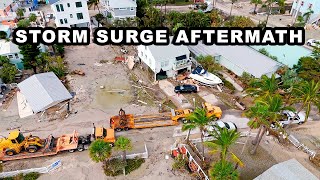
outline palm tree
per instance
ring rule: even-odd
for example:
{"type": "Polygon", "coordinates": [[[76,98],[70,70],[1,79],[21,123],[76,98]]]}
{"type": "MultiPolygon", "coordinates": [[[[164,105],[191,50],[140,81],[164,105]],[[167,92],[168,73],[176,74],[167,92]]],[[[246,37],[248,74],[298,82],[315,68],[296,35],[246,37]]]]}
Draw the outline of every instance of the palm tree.
{"type": "Polygon", "coordinates": [[[118,150],[123,151],[123,161],[126,162],[126,151],[128,151],[132,150],[132,146],[131,141],[130,139],[122,136],[121,136],[116,140],[115,144],[115,148],[118,150]]]}
{"type": "Polygon", "coordinates": [[[269,19],[269,17],[272,11],[272,6],[275,1],[276,0],[267,0],[267,3],[266,1],[268,9],[266,23],[266,27],[269,19]]]}
{"type": "Polygon", "coordinates": [[[24,12],[23,9],[19,8],[18,8],[16,12],[17,15],[19,20],[24,16],[24,12]]]}
{"type": "Polygon", "coordinates": [[[262,0],[251,0],[250,3],[255,5],[254,10],[254,14],[256,14],[256,10],[258,5],[261,4],[262,4],[262,0]]]}
{"type": "Polygon", "coordinates": [[[306,111],[305,122],[308,118],[310,113],[312,104],[315,104],[318,108],[320,111],[320,81],[316,82],[313,80],[311,81],[304,81],[297,85],[297,86],[293,88],[293,95],[296,97],[293,99],[293,103],[297,102],[302,104],[299,110],[297,111],[295,116],[297,116],[304,108],[306,111]]]}
{"type": "Polygon", "coordinates": [[[251,150],[251,154],[255,154],[258,147],[267,129],[269,129],[271,125],[273,123],[279,126],[280,128],[278,121],[280,119],[281,113],[284,110],[294,110],[292,107],[288,106],[284,106],[284,104],[281,95],[277,94],[273,95],[269,95],[265,97],[261,98],[259,98],[256,102],[254,106],[250,107],[248,111],[244,114],[251,120],[248,122],[248,126],[252,129],[259,129],[256,137],[252,142],[253,145],[255,145],[252,151],[251,150]]]}
{"type": "Polygon", "coordinates": [[[305,21],[307,24],[310,18],[310,16],[315,12],[311,9],[307,9],[309,10],[307,12],[303,14],[304,19],[305,17],[305,21]]]}
{"type": "Polygon", "coordinates": [[[268,76],[264,75],[259,79],[253,79],[249,84],[249,88],[245,91],[248,93],[253,96],[257,96],[255,95],[262,96],[266,96],[271,94],[275,94],[278,90],[279,86],[278,84],[278,80],[276,79],[275,74],[273,74],[270,79],[268,76]]]}
{"type": "Polygon", "coordinates": [[[206,112],[204,109],[196,108],[195,111],[185,118],[189,121],[187,123],[183,125],[182,129],[183,131],[188,130],[189,130],[189,134],[188,137],[189,139],[190,132],[192,129],[199,128],[201,132],[202,151],[203,158],[204,156],[204,147],[203,140],[204,136],[202,132],[204,131],[206,126],[212,121],[214,120],[214,117],[207,117],[206,112]]]}
{"type": "Polygon", "coordinates": [[[110,159],[111,154],[111,150],[112,150],[110,145],[102,140],[98,139],[100,140],[96,140],[90,145],[89,150],[89,154],[92,160],[96,162],[105,162],[109,157],[110,159]]]}
{"type": "Polygon", "coordinates": [[[231,16],[233,8],[234,3],[238,1],[239,0],[231,0],[232,5],[231,6],[230,15],[228,16],[231,16]]]}
{"type": "Polygon", "coordinates": [[[97,8],[100,14],[100,11],[99,6],[100,0],[89,0],[88,3],[89,8],[91,8],[93,5],[95,11],[95,7],[97,7],[97,8]]]}
{"type": "Polygon", "coordinates": [[[99,13],[95,15],[95,19],[96,19],[98,23],[98,27],[100,27],[100,24],[103,19],[104,19],[104,15],[100,13],[99,13]]]}

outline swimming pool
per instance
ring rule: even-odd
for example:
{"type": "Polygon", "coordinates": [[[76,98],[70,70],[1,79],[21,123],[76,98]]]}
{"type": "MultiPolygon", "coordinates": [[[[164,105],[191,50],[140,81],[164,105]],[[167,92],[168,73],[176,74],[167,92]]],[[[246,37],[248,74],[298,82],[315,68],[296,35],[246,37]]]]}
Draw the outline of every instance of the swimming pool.
{"type": "Polygon", "coordinates": [[[257,50],[264,48],[266,49],[269,54],[277,57],[279,62],[280,62],[290,67],[293,67],[293,65],[297,64],[300,58],[304,56],[310,56],[312,52],[312,51],[302,46],[291,46],[287,45],[279,46],[270,46],[266,45],[268,46],[249,46],[257,50]]]}

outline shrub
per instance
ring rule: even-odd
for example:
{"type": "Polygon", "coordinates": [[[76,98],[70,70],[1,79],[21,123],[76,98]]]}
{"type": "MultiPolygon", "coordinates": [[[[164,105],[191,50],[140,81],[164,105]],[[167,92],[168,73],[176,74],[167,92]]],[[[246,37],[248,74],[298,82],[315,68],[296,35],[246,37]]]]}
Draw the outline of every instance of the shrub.
{"type": "Polygon", "coordinates": [[[24,176],[23,180],[35,180],[39,178],[40,176],[40,174],[36,172],[31,172],[33,173],[29,173],[25,175],[24,176]]]}
{"type": "Polygon", "coordinates": [[[146,161],[142,158],[136,158],[134,159],[129,159],[127,160],[127,164],[125,168],[126,172],[126,174],[128,174],[137,169],[146,161]]]}
{"type": "Polygon", "coordinates": [[[101,64],[106,63],[109,61],[107,60],[100,60],[100,62],[101,64]]]}
{"type": "Polygon", "coordinates": [[[185,158],[184,160],[181,154],[180,154],[174,159],[174,163],[172,165],[173,170],[182,170],[186,168],[187,166],[187,161],[185,158]]]}
{"type": "Polygon", "coordinates": [[[0,39],[6,39],[7,37],[7,33],[3,31],[0,31],[0,39]]]}

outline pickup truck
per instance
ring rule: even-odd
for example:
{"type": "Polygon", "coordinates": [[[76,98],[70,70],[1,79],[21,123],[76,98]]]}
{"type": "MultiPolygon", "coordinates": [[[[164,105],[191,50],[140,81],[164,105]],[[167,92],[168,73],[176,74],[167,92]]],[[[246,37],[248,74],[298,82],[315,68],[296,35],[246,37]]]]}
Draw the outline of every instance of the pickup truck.
{"type": "MultiPolygon", "coordinates": [[[[279,122],[281,126],[282,127],[283,127],[291,123],[294,124],[299,124],[299,125],[304,123],[305,121],[305,115],[303,113],[299,112],[297,116],[295,116],[295,113],[291,111],[286,111],[288,110],[284,111],[283,112],[283,117],[279,122]]],[[[274,128],[276,128],[274,123],[273,125],[272,123],[271,127],[274,128]]]]}

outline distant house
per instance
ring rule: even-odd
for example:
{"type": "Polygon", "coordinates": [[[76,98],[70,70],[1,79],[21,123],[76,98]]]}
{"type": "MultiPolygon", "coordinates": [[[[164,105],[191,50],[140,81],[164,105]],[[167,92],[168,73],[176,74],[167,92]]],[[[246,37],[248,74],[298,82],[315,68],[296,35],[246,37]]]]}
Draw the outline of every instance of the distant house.
{"type": "Polygon", "coordinates": [[[32,109],[33,113],[37,113],[45,110],[59,103],[67,100],[73,98],[69,92],[66,88],[58,78],[53,72],[46,73],[36,74],[30,77],[18,84],[19,89],[21,94],[25,97],[27,103],[32,109]]]}
{"type": "Polygon", "coordinates": [[[57,2],[58,1],[60,0],[45,0],[46,4],[52,4],[57,2]]]}
{"type": "Polygon", "coordinates": [[[19,7],[23,8],[24,10],[28,12],[35,11],[38,7],[38,0],[19,0],[20,4],[19,2],[19,7]]]}
{"type": "Polygon", "coordinates": [[[136,17],[136,9],[137,7],[136,0],[102,0],[101,3],[105,9],[104,11],[104,15],[108,17],[111,17],[111,20],[121,19],[132,18],[136,17]]]}
{"type": "Polygon", "coordinates": [[[291,15],[295,18],[296,18],[299,16],[303,16],[305,13],[310,11],[311,9],[314,13],[310,16],[308,23],[320,24],[320,1],[318,0],[294,0],[291,11],[291,15]]]}
{"type": "Polygon", "coordinates": [[[16,13],[15,13],[18,8],[18,3],[15,2],[17,1],[11,0],[1,0],[0,5],[0,23],[3,25],[10,25],[8,26],[14,27],[16,22],[17,22],[17,17],[16,13]]]}
{"type": "Polygon", "coordinates": [[[7,34],[6,38],[9,38],[11,35],[11,29],[9,25],[1,25],[0,23],[0,31],[5,32],[7,34]]]}
{"type": "Polygon", "coordinates": [[[186,46],[177,46],[170,44],[166,46],[158,46],[154,45],[146,46],[142,45],[138,46],[138,55],[140,59],[143,63],[149,67],[154,74],[154,81],[164,78],[177,76],[176,75],[185,71],[191,71],[191,62],[189,58],[190,52],[186,46]]]}
{"type": "Polygon", "coordinates": [[[210,55],[214,57],[216,61],[234,73],[238,76],[243,76],[241,75],[245,72],[250,74],[254,77],[259,78],[263,75],[272,76],[270,75],[275,74],[278,69],[283,66],[281,63],[277,62],[270,58],[247,46],[224,46],[210,45],[210,46],[200,43],[195,46],[190,46],[188,47],[191,52],[192,57],[196,57],[202,55],[207,56],[205,55],[210,55]]]}
{"type": "MultiPolygon", "coordinates": [[[[16,66],[18,70],[19,69],[23,69],[23,64],[22,62],[23,56],[20,52],[20,48],[19,50],[18,45],[15,44],[10,41],[4,40],[0,40],[0,56],[5,56],[9,58],[10,62],[16,66]]],[[[39,45],[41,53],[46,51],[46,47],[42,44],[39,45]]]]}
{"type": "Polygon", "coordinates": [[[51,5],[51,8],[55,17],[55,22],[57,27],[90,27],[90,20],[87,3],[87,0],[59,0],[51,5]]]}
{"type": "Polygon", "coordinates": [[[317,180],[319,179],[308,170],[295,159],[293,159],[274,165],[266,171],[254,179],[255,180],[317,180]]]}

